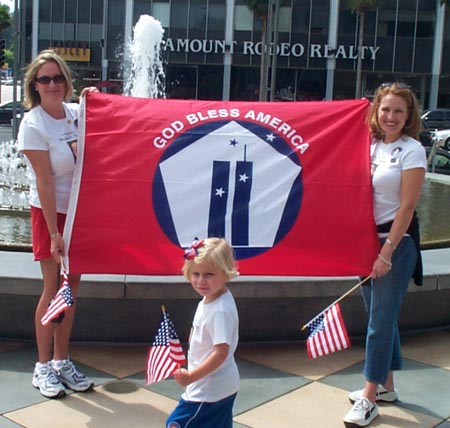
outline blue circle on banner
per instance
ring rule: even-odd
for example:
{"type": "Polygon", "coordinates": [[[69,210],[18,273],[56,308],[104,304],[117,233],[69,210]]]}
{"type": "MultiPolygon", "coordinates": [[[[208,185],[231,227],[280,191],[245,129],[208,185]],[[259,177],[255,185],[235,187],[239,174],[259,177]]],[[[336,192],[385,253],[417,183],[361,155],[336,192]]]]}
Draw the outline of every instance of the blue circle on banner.
{"type": "Polygon", "coordinates": [[[284,238],[294,225],[300,212],[303,194],[303,186],[301,176],[302,167],[296,149],[282,136],[272,129],[257,123],[238,120],[225,120],[206,123],[190,128],[177,137],[165,150],[156,167],[153,184],[153,208],[159,225],[170,241],[181,247],[188,247],[196,236],[200,239],[213,236],[226,238],[234,249],[237,260],[256,256],[275,246],[284,238]]]}

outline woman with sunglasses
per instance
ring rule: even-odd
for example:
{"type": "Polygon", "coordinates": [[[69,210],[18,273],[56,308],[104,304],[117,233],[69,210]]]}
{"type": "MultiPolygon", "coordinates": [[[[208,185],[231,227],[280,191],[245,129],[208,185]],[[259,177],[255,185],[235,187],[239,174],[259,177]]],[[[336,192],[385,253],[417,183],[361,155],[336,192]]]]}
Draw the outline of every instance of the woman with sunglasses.
{"type": "MultiPolygon", "coordinates": [[[[73,90],[70,70],[64,61],[53,50],[44,50],[27,67],[25,79],[25,106],[31,110],[24,115],[18,134],[19,148],[29,163],[31,173],[30,196],[33,252],[35,261],[39,261],[43,278],[43,288],[35,313],[35,327],[38,356],[33,375],[32,384],[45,397],[52,398],[64,396],[66,387],[72,390],[82,392],[92,388],[95,383],[77,370],[69,357],[69,345],[75,310],[75,301],[80,280],[80,274],[69,274],[69,280],[74,300],[74,304],[64,312],[64,317],[55,323],[41,324],[41,319],[60,286],[60,258],[64,253],[64,242],[61,236],[67,211],[76,156],[74,149],[77,139],[78,104],[64,102],[73,97],[73,90]]],[[[82,94],[87,91],[96,91],[96,88],[86,88],[82,94]]]]}
{"type": "Polygon", "coordinates": [[[402,360],[398,326],[397,322],[400,314],[401,306],[412,276],[418,286],[422,284],[422,266],[421,261],[418,222],[415,209],[419,200],[427,166],[425,151],[423,147],[416,139],[421,127],[420,116],[416,97],[409,87],[402,83],[382,84],[377,90],[369,113],[368,122],[372,137],[371,152],[372,176],[374,203],[374,216],[380,242],[380,251],[373,265],[370,284],[361,288],[364,304],[369,317],[366,339],[366,352],[363,373],[366,379],[364,388],[350,393],[349,398],[354,405],[343,420],[346,427],[368,426],[378,413],[377,401],[394,402],[399,398],[394,385],[393,371],[402,369],[402,360]]]}

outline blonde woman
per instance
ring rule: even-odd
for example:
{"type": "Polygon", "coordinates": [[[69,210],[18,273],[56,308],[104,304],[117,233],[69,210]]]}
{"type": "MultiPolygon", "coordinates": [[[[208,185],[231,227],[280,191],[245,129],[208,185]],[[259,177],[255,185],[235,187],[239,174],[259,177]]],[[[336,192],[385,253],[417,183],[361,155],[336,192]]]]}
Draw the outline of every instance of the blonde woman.
{"type": "MultiPolygon", "coordinates": [[[[69,357],[69,345],[76,305],[76,297],[81,275],[74,274],[68,275],[74,299],[74,305],[64,312],[64,318],[58,323],[50,323],[44,326],[39,322],[60,285],[60,258],[65,249],[62,234],[69,201],[72,180],[76,158],[77,125],[79,108],[78,104],[65,101],[73,99],[73,91],[71,73],[66,63],[53,50],[44,50],[27,67],[25,79],[25,106],[31,110],[25,114],[18,133],[19,149],[25,156],[30,167],[31,175],[30,196],[33,252],[35,261],[39,261],[43,278],[43,288],[35,313],[35,327],[38,356],[33,375],[32,384],[44,396],[50,398],[65,396],[65,387],[75,391],[85,391],[93,387],[94,382],[78,371],[69,357]]],[[[95,88],[88,88],[84,91],[95,91],[95,88]]]]}

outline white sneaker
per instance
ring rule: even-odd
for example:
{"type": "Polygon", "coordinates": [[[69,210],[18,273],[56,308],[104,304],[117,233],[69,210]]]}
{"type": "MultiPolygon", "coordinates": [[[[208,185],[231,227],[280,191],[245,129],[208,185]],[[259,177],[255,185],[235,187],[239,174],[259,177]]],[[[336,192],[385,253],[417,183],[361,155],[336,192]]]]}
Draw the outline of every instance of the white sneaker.
{"type": "Polygon", "coordinates": [[[369,425],[378,414],[378,406],[366,398],[362,397],[354,403],[351,410],[347,414],[344,419],[344,425],[351,428],[362,427],[369,425]]]}
{"type": "Polygon", "coordinates": [[[37,362],[34,371],[32,381],[32,385],[39,390],[42,395],[48,398],[57,398],[65,396],[65,389],[63,385],[57,377],[51,366],[50,362],[45,363],[41,363],[37,362]]]}
{"type": "MultiPolygon", "coordinates": [[[[379,385],[377,389],[376,396],[376,402],[394,402],[398,400],[398,394],[397,390],[391,391],[386,390],[382,385],[379,385]]],[[[349,399],[352,404],[362,397],[363,389],[350,392],[348,396],[349,399]]]]}
{"type": "Polygon", "coordinates": [[[86,391],[90,389],[94,386],[94,381],[93,381],[77,370],[73,362],[68,359],[60,361],[51,360],[52,367],[61,383],[71,390],[78,392],[82,392],[86,391]]]}

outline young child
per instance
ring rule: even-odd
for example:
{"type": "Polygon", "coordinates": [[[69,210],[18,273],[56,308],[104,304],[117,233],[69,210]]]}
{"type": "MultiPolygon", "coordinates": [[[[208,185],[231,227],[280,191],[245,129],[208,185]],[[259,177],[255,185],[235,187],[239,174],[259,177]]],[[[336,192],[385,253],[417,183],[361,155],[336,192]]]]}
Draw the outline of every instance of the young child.
{"type": "Polygon", "coordinates": [[[183,267],[183,274],[190,282],[196,292],[203,298],[197,307],[189,340],[188,369],[180,368],[174,374],[175,381],[186,388],[177,406],[169,416],[166,424],[166,428],[198,428],[203,427],[232,428],[232,410],[239,386],[239,374],[234,355],[238,342],[238,315],[234,298],[226,286],[227,281],[238,275],[232,248],[226,240],[219,238],[209,238],[200,241],[196,240],[185,253],[185,263],[183,267]]]}

